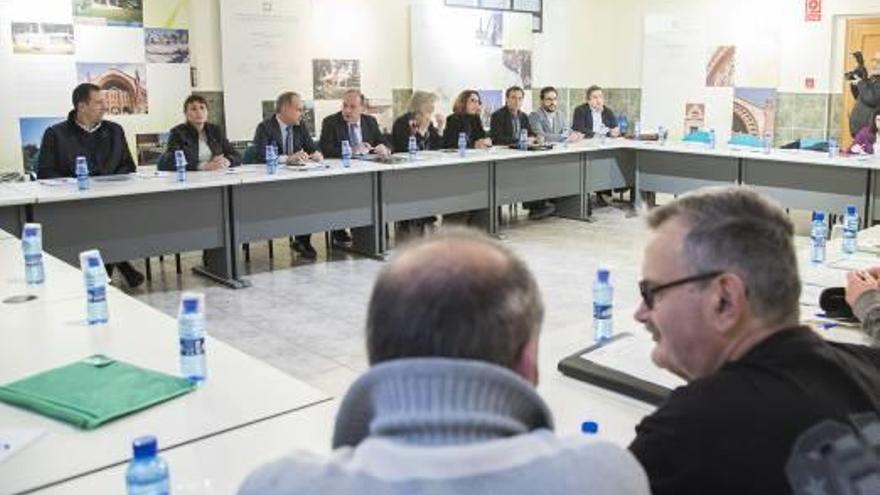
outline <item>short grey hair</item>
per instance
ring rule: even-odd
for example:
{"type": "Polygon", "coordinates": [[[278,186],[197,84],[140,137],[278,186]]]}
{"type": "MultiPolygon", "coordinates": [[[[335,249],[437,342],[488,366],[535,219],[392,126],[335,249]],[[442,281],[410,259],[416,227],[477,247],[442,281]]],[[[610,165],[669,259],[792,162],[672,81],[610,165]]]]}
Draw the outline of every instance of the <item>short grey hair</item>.
{"type": "Polygon", "coordinates": [[[275,112],[280,113],[285,106],[291,105],[294,99],[301,99],[300,95],[296,92],[288,91],[280,94],[277,98],[275,104],[275,112]]]}
{"type": "Polygon", "coordinates": [[[687,194],[668,204],[652,210],[646,220],[653,230],[673,219],[681,219],[689,228],[684,243],[684,261],[695,274],[718,270],[736,273],[744,280],[749,304],[756,316],[768,324],[782,324],[798,318],[801,287],[793,238],[793,224],[780,206],[746,187],[730,186],[706,188],[687,194]]]}
{"type": "Polygon", "coordinates": [[[407,112],[414,113],[419,112],[422,107],[428,104],[434,104],[437,99],[436,95],[430,92],[420,91],[415,91],[410,98],[407,107],[407,112]]]}
{"type": "Polygon", "coordinates": [[[405,246],[380,274],[374,286],[368,310],[366,329],[368,357],[371,364],[402,358],[421,357],[441,357],[479,360],[514,369],[526,344],[538,337],[544,311],[540,293],[534,278],[523,261],[499,243],[472,229],[455,228],[444,231],[405,246]]]}

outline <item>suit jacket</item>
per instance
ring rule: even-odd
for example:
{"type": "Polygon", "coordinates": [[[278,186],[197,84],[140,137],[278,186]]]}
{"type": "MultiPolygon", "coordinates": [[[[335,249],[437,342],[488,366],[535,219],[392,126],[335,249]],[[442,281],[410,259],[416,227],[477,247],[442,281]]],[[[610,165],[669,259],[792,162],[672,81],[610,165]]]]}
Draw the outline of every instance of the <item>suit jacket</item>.
{"type": "Polygon", "coordinates": [[[410,128],[410,121],[413,117],[413,113],[406,113],[395,120],[392,129],[392,143],[394,152],[408,152],[409,136],[415,135],[419,150],[434,150],[441,149],[442,145],[442,139],[437,129],[433,123],[430,124],[425,135],[421,135],[417,133],[413,134],[410,128]]]}
{"type": "Polygon", "coordinates": [[[474,115],[462,113],[454,113],[447,116],[446,125],[443,135],[442,144],[442,148],[455,149],[458,147],[458,139],[459,133],[464,132],[467,137],[467,148],[473,148],[476,141],[488,137],[479,115],[474,115]]]}
{"type": "MultiPolygon", "coordinates": [[[[494,145],[506,145],[518,143],[519,136],[514,136],[513,119],[512,112],[505,106],[493,112],[490,122],[490,136],[494,145]]],[[[523,111],[518,111],[517,116],[521,130],[526,129],[529,136],[535,136],[529,127],[528,117],[523,111]]]]}
{"type": "Polygon", "coordinates": [[[90,174],[94,176],[132,173],[136,170],[136,166],[129,150],[123,128],[119,124],[109,121],[102,121],[99,128],[93,132],[88,132],[81,128],[75,120],[75,111],[71,111],[66,121],[53,125],[46,130],[43,136],[40,149],[39,165],[37,170],[38,178],[75,177],[75,164],[77,156],[85,156],[88,162],[90,174]]]}
{"type": "MultiPolygon", "coordinates": [[[[259,163],[265,163],[265,150],[267,145],[274,145],[278,149],[279,155],[284,155],[284,147],[282,130],[275,113],[268,117],[257,125],[253,140],[253,145],[255,148],[255,160],[259,163]]],[[[306,125],[302,122],[298,125],[292,126],[293,132],[293,138],[292,153],[302,150],[310,155],[317,151],[317,147],[306,125]]]]}
{"type": "Polygon", "coordinates": [[[563,132],[567,126],[565,117],[560,109],[553,113],[552,119],[548,117],[547,113],[540,109],[530,113],[529,118],[530,130],[536,135],[544,137],[545,141],[550,142],[559,142],[563,140],[563,132]]]}
{"type": "MultiPolygon", "coordinates": [[[[572,130],[580,132],[589,138],[594,136],[593,128],[592,111],[588,104],[583,104],[575,108],[573,117],[572,130]]],[[[605,105],[601,113],[602,117],[602,122],[608,130],[618,127],[617,120],[613,112],[605,105]]]]}
{"type": "MultiPolygon", "coordinates": [[[[325,157],[334,158],[341,158],[341,141],[346,140],[350,141],[348,123],[343,119],[341,111],[323,118],[320,139],[320,147],[322,152],[325,157]]],[[[382,134],[377,121],[374,117],[366,114],[361,114],[360,123],[362,141],[369,144],[374,147],[383,144],[390,149],[390,144],[382,134]]]]}
{"type": "MultiPolygon", "coordinates": [[[[195,127],[187,123],[182,123],[171,129],[166,150],[160,158],[158,164],[158,169],[172,171],[176,169],[175,151],[183,150],[187,163],[187,170],[198,170],[199,141],[198,132],[195,127]]],[[[204,129],[207,142],[213,156],[222,155],[230,161],[231,166],[238,166],[241,162],[241,156],[232,146],[223,133],[222,129],[218,126],[207,122],[204,129]]]]}

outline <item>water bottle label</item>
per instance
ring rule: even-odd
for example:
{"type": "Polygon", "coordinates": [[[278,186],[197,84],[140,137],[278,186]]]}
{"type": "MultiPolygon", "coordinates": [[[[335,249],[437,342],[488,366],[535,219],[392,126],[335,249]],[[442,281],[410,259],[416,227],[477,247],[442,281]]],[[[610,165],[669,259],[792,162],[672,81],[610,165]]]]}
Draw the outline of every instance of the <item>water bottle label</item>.
{"type": "Polygon", "coordinates": [[[593,319],[611,319],[612,315],[612,305],[595,304],[594,302],[593,309],[593,319]]]}
{"type": "Polygon", "coordinates": [[[100,303],[106,301],[106,288],[103,286],[89,287],[87,291],[88,303],[100,303]]]}
{"type": "Polygon", "coordinates": [[[187,357],[203,355],[205,353],[204,338],[200,337],[201,338],[189,339],[180,338],[180,350],[181,356],[187,357]]]}
{"type": "Polygon", "coordinates": [[[38,252],[34,253],[25,254],[24,259],[25,257],[25,264],[29,266],[38,265],[42,263],[42,253],[38,252]]]}

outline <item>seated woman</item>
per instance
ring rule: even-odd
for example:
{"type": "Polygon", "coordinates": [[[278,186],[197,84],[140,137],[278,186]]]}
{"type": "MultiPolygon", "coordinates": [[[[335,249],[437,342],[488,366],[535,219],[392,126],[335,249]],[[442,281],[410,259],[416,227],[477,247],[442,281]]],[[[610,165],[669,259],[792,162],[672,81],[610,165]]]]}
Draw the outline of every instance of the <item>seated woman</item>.
{"type": "Polygon", "coordinates": [[[465,90],[460,93],[454,102],[452,114],[448,116],[443,134],[443,147],[454,149],[458,147],[458,141],[459,133],[464,132],[467,137],[467,144],[468,148],[486,149],[492,146],[492,142],[485,130],[480,119],[481,107],[481,101],[479,93],[474,90],[465,90]]]}
{"type": "MultiPolygon", "coordinates": [[[[392,143],[394,152],[409,152],[409,137],[415,137],[418,150],[442,149],[442,144],[441,134],[445,120],[441,114],[436,115],[437,125],[431,120],[434,116],[436,97],[433,93],[415,90],[408,104],[407,112],[396,119],[392,128],[392,143]]],[[[396,227],[399,233],[410,233],[423,230],[435,222],[435,216],[399,221],[396,227]]]]}
{"type": "Polygon", "coordinates": [[[863,127],[855,135],[853,143],[850,148],[850,153],[857,154],[874,154],[874,150],[878,139],[878,129],[880,129],[880,108],[874,111],[871,124],[863,127]]]}
{"type": "Polygon", "coordinates": [[[187,163],[187,170],[195,171],[199,170],[212,171],[237,166],[241,163],[241,157],[226,138],[223,132],[219,126],[207,122],[208,114],[208,103],[201,95],[191,95],[185,101],[183,106],[186,122],[178,125],[171,129],[165,153],[160,158],[157,169],[172,171],[176,169],[175,151],[183,150],[187,163]]]}

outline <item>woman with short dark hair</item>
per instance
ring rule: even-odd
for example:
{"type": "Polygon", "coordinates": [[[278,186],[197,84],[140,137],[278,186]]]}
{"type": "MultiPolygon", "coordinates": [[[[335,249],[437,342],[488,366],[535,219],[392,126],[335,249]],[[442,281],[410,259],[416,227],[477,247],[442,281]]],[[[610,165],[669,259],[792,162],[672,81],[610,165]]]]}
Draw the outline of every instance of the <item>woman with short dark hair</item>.
{"type": "Polygon", "coordinates": [[[166,149],[159,161],[158,166],[160,170],[175,170],[176,166],[175,153],[178,149],[183,151],[187,162],[187,169],[192,171],[203,170],[207,171],[224,169],[230,167],[238,166],[241,162],[240,154],[234,149],[219,126],[208,122],[208,104],[204,97],[197,95],[190,95],[185,101],[183,107],[186,122],[178,125],[171,129],[166,149]]]}

